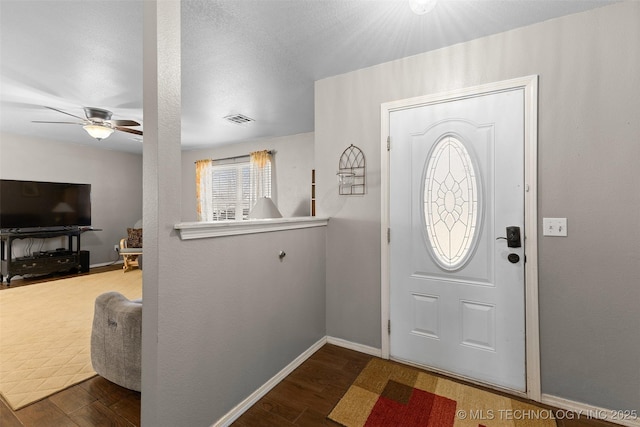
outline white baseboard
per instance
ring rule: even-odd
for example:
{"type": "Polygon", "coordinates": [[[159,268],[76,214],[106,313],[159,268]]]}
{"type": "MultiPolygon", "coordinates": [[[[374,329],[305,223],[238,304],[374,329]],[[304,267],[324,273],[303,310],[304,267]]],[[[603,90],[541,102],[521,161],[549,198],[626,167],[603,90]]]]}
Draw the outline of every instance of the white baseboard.
{"type": "Polygon", "coordinates": [[[287,376],[292,372],[325,344],[328,343],[356,351],[374,356],[381,357],[381,349],[376,348],[360,344],[337,338],[325,336],[319,340],[269,380],[212,425],[212,427],[227,427],[232,423],[287,376]]]}
{"type": "MultiPolygon", "coordinates": [[[[635,410],[630,410],[626,412],[623,410],[613,410],[601,408],[559,397],[543,393],[540,402],[560,409],[570,411],[592,419],[599,419],[625,426],[632,427],[640,427],[640,411],[632,412],[635,410]]],[[[567,413],[566,418],[568,419],[574,415],[567,413]]]]}
{"type": "Polygon", "coordinates": [[[377,348],[372,347],[356,343],[342,339],[328,336],[327,339],[327,343],[335,345],[352,350],[360,352],[366,354],[378,357],[382,357],[382,350],[377,348]]]}
{"type": "MultiPolygon", "coordinates": [[[[315,343],[269,380],[212,425],[211,427],[226,427],[231,424],[253,405],[325,344],[331,344],[377,357],[381,357],[382,353],[381,349],[376,348],[333,337],[325,336],[315,343]]],[[[543,393],[540,402],[568,412],[563,415],[568,419],[574,419],[576,413],[588,418],[599,419],[629,427],[640,427],[640,413],[624,413],[624,411],[610,410],[543,393]]]]}
{"type": "Polygon", "coordinates": [[[225,427],[231,424],[260,399],[279,383],[288,375],[305,361],[325,344],[328,342],[326,336],[319,340],[285,367],[273,377],[255,391],[212,425],[212,427],[225,427]]]}
{"type": "MultiPolygon", "coordinates": [[[[640,411],[628,413],[628,412],[605,409],[582,403],[546,394],[542,394],[540,402],[562,410],[570,411],[571,414],[567,413],[566,418],[575,417],[575,413],[580,414],[585,417],[600,419],[617,424],[630,427],[640,427],[640,411]]],[[[382,350],[372,347],[352,342],[342,339],[327,336],[327,343],[332,344],[363,353],[378,357],[382,357],[382,350]]]]}

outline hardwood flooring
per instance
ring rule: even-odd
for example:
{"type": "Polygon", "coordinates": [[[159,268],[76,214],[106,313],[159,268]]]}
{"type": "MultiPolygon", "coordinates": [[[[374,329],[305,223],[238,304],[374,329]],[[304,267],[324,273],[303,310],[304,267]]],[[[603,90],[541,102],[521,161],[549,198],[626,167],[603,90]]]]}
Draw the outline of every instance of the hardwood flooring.
{"type": "MultiPolygon", "coordinates": [[[[16,411],[11,410],[4,400],[0,398],[0,427],[43,427],[114,426],[131,427],[140,425],[140,393],[120,387],[99,376],[96,376],[16,411]]],[[[45,282],[53,281],[71,276],[59,273],[57,274],[12,280],[10,287],[4,283],[0,285],[0,291],[45,282]]],[[[115,264],[110,266],[94,268],[88,273],[80,273],[79,275],[93,274],[107,271],[123,269],[121,264],[115,264]]]]}
{"type": "MultiPolygon", "coordinates": [[[[327,344],[320,349],[233,423],[232,427],[279,427],[304,426],[308,427],[325,426],[341,426],[326,418],[372,356],[327,344]]],[[[557,427],[617,427],[617,425],[598,420],[583,418],[557,421],[557,427]]]]}
{"type": "Polygon", "coordinates": [[[315,353],[233,423],[233,427],[267,427],[306,426],[310,427],[319,426],[338,426],[340,425],[326,418],[331,411],[372,357],[368,355],[327,344],[315,353]]]}
{"type": "Polygon", "coordinates": [[[108,426],[131,427],[140,425],[140,393],[122,388],[98,376],[92,378],[14,412],[6,405],[4,401],[0,401],[0,426],[5,427],[75,427],[108,426]]]}
{"type": "MultiPolygon", "coordinates": [[[[326,418],[331,411],[367,363],[373,356],[328,344],[321,348],[237,419],[232,425],[238,427],[340,426],[326,418]]],[[[140,393],[122,388],[97,376],[16,411],[12,409],[0,398],[0,427],[73,427],[112,426],[125,427],[140,426],[140,393]]],[[[598,420],[577,419],[573,420],[558,420],[558,427],[613,427],[617,425],[598,420]]],[[[24,279],[12,281],[11,288],[59,278],[24,279]]],[[[89,274],[122,268],[120,264],[91,270],[89,274]]],[[[6,285],[1,285],[0,290],[7,289],[6,285]]]]}

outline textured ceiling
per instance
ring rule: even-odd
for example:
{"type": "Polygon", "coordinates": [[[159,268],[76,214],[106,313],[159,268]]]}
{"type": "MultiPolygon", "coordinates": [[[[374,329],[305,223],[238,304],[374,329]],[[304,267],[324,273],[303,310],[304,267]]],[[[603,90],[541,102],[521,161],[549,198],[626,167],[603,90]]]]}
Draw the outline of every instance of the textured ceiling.
{"type": "MultiPolygon", "coordinates": [[[[182,141],[184,149],[189,149],[313,131],[314,81],[339,74],[611,3],[607,1],[569,0],[486,0],[480,1],[440,0],[431,14],[420,16],[412,14],[407,0],[182,0],[182,141]],[[229,123],[222,118],[231,114],[243,114],[256,120],[247,126],[229,123]]],[[[82,106],[105,108],[114,112],[114,119],[132,119],[142,123],[142,2],[119,0],[47,1],[0,0],[0,131],[91,145],[99,144],[114,150],[141,152],[141,144],[134,135],[118,132],[102,142],[90,138],[80,126],[57,124],[35,124],[31,120],[74,121],[72,117],[44,108],[48,105],[83,117],[82,106]]]]}

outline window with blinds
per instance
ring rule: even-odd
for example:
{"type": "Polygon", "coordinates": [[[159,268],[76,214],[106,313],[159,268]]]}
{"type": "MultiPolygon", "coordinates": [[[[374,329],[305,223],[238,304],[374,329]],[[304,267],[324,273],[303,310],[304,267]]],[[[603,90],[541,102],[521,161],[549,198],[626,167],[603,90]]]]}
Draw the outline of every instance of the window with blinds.
{"type": "Polygon", "coordinates": [[[226,164],[212,165],[212,208],[214,221],[247,219],[250,209],[255,203],[258,197],[271,197],[271,163],[260,169],[254,166],[248,161],[226,164]]]}

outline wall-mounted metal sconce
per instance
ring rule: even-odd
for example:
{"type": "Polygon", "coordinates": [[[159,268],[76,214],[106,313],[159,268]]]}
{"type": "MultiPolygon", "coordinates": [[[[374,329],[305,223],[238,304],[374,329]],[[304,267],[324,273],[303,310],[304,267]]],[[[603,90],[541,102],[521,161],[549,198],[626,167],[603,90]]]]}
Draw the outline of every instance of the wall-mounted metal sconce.
{"type": "Polygon", "coordinates": [[[339,169],[336,175],[338,180],[340,195],[360,195],[365,194],[366,187],[365,182],[366,162],[365,157],[361,149],[351,144],[342,154],[339,161],[339,169]]]}

